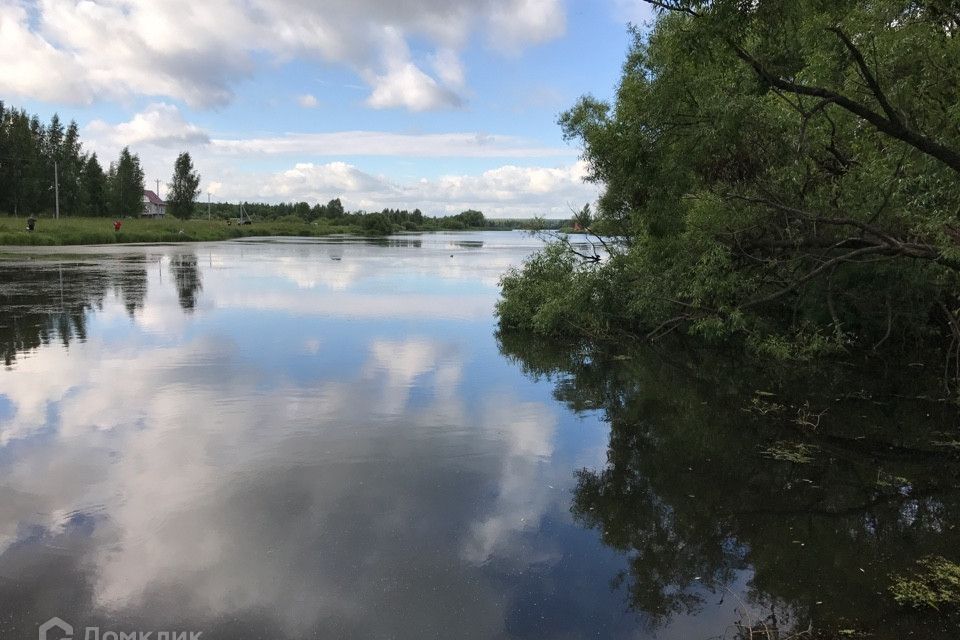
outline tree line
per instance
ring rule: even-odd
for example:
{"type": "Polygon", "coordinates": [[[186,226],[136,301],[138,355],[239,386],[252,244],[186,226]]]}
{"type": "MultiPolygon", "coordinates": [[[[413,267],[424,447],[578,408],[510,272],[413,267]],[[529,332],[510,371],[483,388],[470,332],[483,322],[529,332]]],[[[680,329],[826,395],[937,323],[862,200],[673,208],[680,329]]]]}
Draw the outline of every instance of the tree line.
{"type": "Polygon", "coordinates": [[[0,212],[15,215],[53,214],[58,190],[60,211],[68,215],[111,216],[140,213],[145,178],[137,156],[124,147],[117,159],[109,163],[105,171],[96,153],[84,152],[76,122],[72,121],[65,126],[56,113],[47,124],[22,109],[9,108],[0,100],[0,212]]]}
{"type": "MultiPolygon", "coordinates": [[[[0,100],[0,215],[52,215],[57,208],[55,181],[59,189],[59,207],[61,215],[122,217],[139,215],[143,209],[144,175],[139,156],[126,148],[104,169],[96,153],[84,151],[76,122],[71,121],[66,127],[55,113],[47,124],[22,109],[9,108],[0,100]]],[[[529,227],[535,223],[528,220],[487,219],[481,211],[469,210],[453,215],[439,217],[427,216],[418,208],[411,210],[386,208],[380,211],[347,211],[339,198],[312,205],[305,201],[273,204],[257,203],[198,202],[200,179],[189,153],[178,155],[167,194],[167,213],[179,218],[206,217],[224,220],[247,218],[264,221],[288,219],[309,222],[328,221],[359,228],[374,235],[397,231],[493,229],[512,229],[529,227]]],[[[542,227],[559,228],[561,220],[541,220],[535,224],[542,227]]]]}
{"type": "Polygon", "coordinates": [[[657,12],[650,31],[636,29],[613,101],[586,96],[559,119],[566,138],[582,142],[592,179],[605,187],[593,219],[585,220],[608,246],[586,262],[562,245],[550,248],[505,278],[500,317],[504,325],[553,334],[600,336],[623,331],[651,340],[670,333],[690,334],[712,341],[736,341],[757,353],[786,358],[812,358],[822,354],[935,346],[950,354],[950,372],[960,373],[960,96],[960,16],[953,3],[937,0],[762,0],[647,0],[657,12]]]}
{"type": "Polygon", "coordinates": [[[274,203],[241,202],[237,203],[222,202],[194,203],[193,216],[200,218],[231,220],[249,217],[256,221],[283,221],[317,223],[328,223],[343,227],[355,227],[374,235],[388,234],[398,231],[471,230],[557,229],[567,221],[556,219],[495,219],[486,217],[481,211],[471,209],[453,215],[443,216],[432,216],[425,214],[418,208],[412,209],[385,208],[379,211],[347,211],[340,198],[333,198],[325,204],[317,203],[312,205],[306,201],[274,203]]]}

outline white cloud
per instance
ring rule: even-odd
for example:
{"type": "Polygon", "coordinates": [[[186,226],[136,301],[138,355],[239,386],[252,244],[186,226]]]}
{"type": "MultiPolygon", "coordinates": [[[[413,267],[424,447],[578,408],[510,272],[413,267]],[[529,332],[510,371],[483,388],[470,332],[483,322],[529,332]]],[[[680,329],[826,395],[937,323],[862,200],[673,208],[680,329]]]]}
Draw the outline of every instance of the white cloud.
{"type": "Polygon", "coordinates": [[[570,148],[539,146],[511,136],[470,133],[408,134],[374,131],[342,131],[325,133],[293,133],[274,137],[235,139],[213,138],[212,143],[215,153],[236,155],[255,154],[288,155],[440,157],[499,158],[568,157],[574,154],[570,148]]]}
{"type": "Polygon", "coordinates": [[[426,0],[419,2],[397,2],[393,0],[356,0],[346,3],[335,0],[250,0],[240,3],[229,0],[166,0],[159,2],[144,0],[39,0],[29,5],[18,0],[1,0],[0,17],[0,94],[75,103],[145,96],[179,99],[192,105],[211,106],[231,101],[235,84],[254,75],[261,60],[283,61],[297,58],[345,65],[366,80],[372,90],[367,103],[376,108],[398,107],[420,110],[459,106],[464,78],[459,56],[473,32],[487,30],[492,48],[510,52],[560,36],[566,27],[562,0],[426,0]],[[436,75],[431,75],[409,53],[407,43],[414,39],[433,49],[426,60],[436,75]]]}
{"type": "Polygon", "coordinates": [[[597,198],[597,186],[583,183],[587,166],[582,162],[572,162],[573,151],[569,148],[540,146],[515,137],[474,133],[406,134],[370,131],[351,131],[309,134],[293,133],[277,137],[241,139],[212,138],[203,129],[185,120],[175,106],[157,102],[124,123],[112,125],[96,120],[85,128],[86,147],[98,153],[104,163],[116,157],[121,147],[129,145],[141,156],[148,183],[170,176],[176,155],[181,150],[190,150],[195,165],[206,180],[202,188],[222,200],[326,202],[340,196],[349,209],[379,210],[385,207],[418,208],[430,214],[456,213],[469,208],[479,208],[489,216],[569,215],[568,205],[580,206],[597,198]],[[326,162],[302,162],[296,158],[337,157],[387,156],[401,158],[470,158],[510,160],[511,164],[505,164],[477,174],[449,174],[434,178],[394,178],[368,172],[355,164],[341,160],[326,162]],[[283,170],[237,171],[245,160],[261,160],[266,155],[293,159],[283,170]],[[560,159],[558,166],[519,166],[534,159],[560,159]]]}
{"type": "Polygon", "coordinates": [[[298,97],[297,101],[300,106],[304,108],[315,108],[318,106],[319,102],[316,97],[311,94],[305,94],[298,97]]]}
{"type": "Polygon", "coordinates": [[[88,125],[88,132],[95,136],[101,137],[118,146],[148,144],[164,147],[179,147],[185,145],[205,144],[210,141],[208,135],[199,127],[186,121],[182,116],[176,106],[164,103],[156,103],[150,105],[143,111],[134,115],[130,121],[112,126],[101,120],[95,120],[88,125]]]}
{"type": "Polygon", "coordinates": [[[562,4],[554,0],[510,0],[512,1],[495,5],[489,16],[491,26],[490,33],[490,44],[496,48],[504,48],[510,52],[517,52],[528,44],[546,42],[562,35],[566,26],[566,19],[562,4]]]}
{"type": "Polygon", "coordinates": [[[413,111],[425,111],[448,107],[452,108],[460,106],[461,100],[456,94],[441,87],[436,81],[410,62],[388,69],[386,74],[372,76],[370,81],[373,90],[367,101],[368,106],[378,109],[403,107],[413,111]]]}
{"type": "Polygon", "coordinates": [[[465,72],[462,63],[456,53],[456,52],[450,49],[441,49],[434,54],[431,58],[431,64],[438,77],[448,86],[455,88],[459,88],[465,85],[465,72]]]}
{"type": "Polygon", "coordinates": [[[419,208],[428,213],[456,213],[469,208],[481,209],[489,216],[569,215],[569,206],[580,206],[597,198],[597,186],[582,182],[588,168],[583,162],[557,167],[524,167],[509,165],[486,171],[478,175],[450,175],[401,183],[365,172],[352,165],[340,161],[326,164],[300,163],[288,170],[271,174],[246,176],[236,182],[245,195],[225,189],[223,195],[230,199],[249,197],[252,189],[254,197],[269,201],[292,201],[325,202],[334,197],[341,197],[347,208],[377,210],[386,207],[419,208]]]}
{"type": "Polygon", "coordinates": [[[0,77],[0,92],[33,97],[43,100],[88,103],[94,98],[92,91],[80,66],[74,58],[56,48],[39,35],[33,32],[27,27],[29,19],[26,9],[20,5],[0,4],[0,68],[4,69],[0,77]]]}
{"type": "Polygon", "coordinates": [[[411,59],[411,53],[401,33],[395,28],[385,28],[383,32],[383,64],[386,71],[380,74],[367,71],[366,78],[373,90],[367,101],[368,106],[378,109],[403,107],[413,111],[424,111],[445,108],[453,108],[461,106],[461,98],[451,90],[443,87],[433,78],[421,70],[411,59]]]}
{"type": "Polygon", "coordinates": [[[323,193],[357,193],[378,190],[384,188],[384,182],[344,162],[334,162],[324,165],[315,165],[311,163],[299,163],[293,168],[273,176],[262,185],[258,195],[267,199],[290,199],[307,191],[313,191],[323,193]]]}

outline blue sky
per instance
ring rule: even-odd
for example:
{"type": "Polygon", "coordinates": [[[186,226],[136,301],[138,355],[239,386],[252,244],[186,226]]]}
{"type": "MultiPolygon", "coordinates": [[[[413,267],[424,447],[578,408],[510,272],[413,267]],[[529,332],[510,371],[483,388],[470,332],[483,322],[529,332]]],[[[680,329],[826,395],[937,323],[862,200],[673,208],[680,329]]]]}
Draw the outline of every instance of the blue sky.
{"type": "Polygon", "coordinates": [[[652,12],[642,0],[327,0],[85,0],[0,0],[0,99],[47,118],[55,112],[80,124],[87,149],[110,161],[125,144],[140,156],[150,185],[169,180],[176,153],[189,150],[203,178],[202,189],[219,200],[322,202],[340,196],[348,208],[417,207],[435,215],[478,207],[491,216],[562,215],[596,197],[597,187],[582,183],[587,168],[578,159],[579,149],[563,141],[555,119],[583,93],[611,97],[629,41],[625,23],[649,20],[652,12]]]}

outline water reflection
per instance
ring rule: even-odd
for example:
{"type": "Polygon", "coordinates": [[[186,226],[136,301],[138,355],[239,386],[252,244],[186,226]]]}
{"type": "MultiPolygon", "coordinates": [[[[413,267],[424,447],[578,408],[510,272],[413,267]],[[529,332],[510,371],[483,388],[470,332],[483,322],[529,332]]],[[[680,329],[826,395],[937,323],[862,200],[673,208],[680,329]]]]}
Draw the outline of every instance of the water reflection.
{"type": "MultiPolygon", "coordinates": [[[[0,622],[0,635],[18,637],[35,634],[37,624],[56,614],[77,625],[153,629],[202,629],[207,637],[506,637],[521,629],[595,627],[586,616],[550,615],[523,603],[552,600],[530,571],[552,573],[564,557],[554,531],[575,528],[565,514],[570,464],[556,450],[562,417],[547,393],[517,391],[518,373],[498,356],[490,331],[496,288],[485,284],[487,268],[436,272],[448,259],[446,241],[435,243],[434,255],[383,255],[380,247],[345,245],[342,263],[359,263],[350,280],[315,281],[307,289],[287,276],[342,267],[317,246],[292,259],[286,249],[230,245],[146,249],[139,257],[89,254],[63,270],[86,330],[82,343],[8,343],[16,358],[0,385],[0,599],[7,614],[0,622]],[[414,307],[432,299],[432,314],[414,307]]],[[[40,331],[59,308],[59,279],[19,277],[21,264],[35,259],[58,275],[57,256],[38,256],[12,264],[3,281],[31,291],[38,310],[33,330],[40,331]]],[[[491,262],[522,259],[527,244],[504,255],[489,255],[491,262]]]]}
{"type": "Polygon", "coordinates": [[[170,267],[177,291],[180,307],[187,312],[192,312],[196,307],[198,295],[202,289],[202,283],[196,255],[191,252],[179,252],[171,256],[170,267]]]}
{"type": "Polygon", "coordinates": [[[144,309],[147,292],[148,280],[146,267],[147,263],[146,255],[121,256],[118,260],[118,270],[115,280],[115,287],[129,316],[133,319],[139,311],[144,309]]]}
{"type": "Polygon", "coordinates": [[[18,353],[35,349],[58,338],[66,347],[74,339],[84,340],[87,332],[86,327],[87,312],[100,306],[110,283],[124,278],[113,279],[114,274],[98,269],[85,269],[75,263],[64,265],[63,261],[0,263],[0,307],[4,311],[0,316],[0,347],[6,367],[12,366],[18,353]]]}
{"type": "MultiPolygon", "coordinates": [[[[528,236],[490,233],[481,248],[451,252],[451,243],[474,241],[471,234],[416,237],[408,244],[331,241],[254,242],[21,253],[0,260],[0,335],[7,364],[0,378],[0,637],[35,637],[37,625],[53,615],[105,629],[197,629],[207,638],[399,637],[581,637],[693,639],[715,637],[746,616],[789,626],[846,624],[892,638],[912,623],[882,595],[887,575],[929,552],[946,553],[957,541],[957,461],[921,438],[955,423],[944,405],[885,401],[880,393],[831,407],[820,432],[800,428],[795,419],[823,411],[816,397],[809,406],[765,395],[743,408],[755,389],[774,391],[732,364],[687,356],[622,358],[492,335],[498,275],[537,246],[528,236]],[[786,441],[808,444],[812,461],[804,465],[771,458],[786,441]]],[[[946,629],[919,622],[913,628],[931,635],[946,629]]],[[[886,388],[882,394],[919,395],[915,389],[886,388]]]]}
{"type": "Polygon", "coordinates": [[[888,590],[893,573],[909,569],[926,554],[954,554],[960,546],[960,460],[936,443],[944,429],[956,431],[957,411],[946,405],[917,398],[921,385],[916,376],[882,376],[874,367],[862,378],[845,369],[840,387],[826,374],[814,382],[785,375],[780,381],[765,372],[752,372],[734,359],[710,358],[684,350],[641,351],[624,356],[530,342],[520,336],[501,336],[503,351],[521,362],[528,374],[556,379],[555,396],[576,410],[599,409],[611,426],[606,465],[579,470],[571,511],[577,522],[599,533],[604,543],[624,555],[628,566],[614,577],[614,584],[628,589],[630,606],[661,625],[719,599],[742,599],[741,631],[760,624],[785,632],[812,629],[830,636],[846,630],[880,638],[947,637],[957,630],[957,620],[948,613],[920,618],[896,606],[888,590]],[[737,583],[749,569],[746,593],[737,594],[737,583]],[[799,418],[823,413],[815,429],[799,418]],[[838,396],[851,389],[860,390],[855,398],[838,396]],[[793,455],[799,442],[807,456],[793,455]]]}

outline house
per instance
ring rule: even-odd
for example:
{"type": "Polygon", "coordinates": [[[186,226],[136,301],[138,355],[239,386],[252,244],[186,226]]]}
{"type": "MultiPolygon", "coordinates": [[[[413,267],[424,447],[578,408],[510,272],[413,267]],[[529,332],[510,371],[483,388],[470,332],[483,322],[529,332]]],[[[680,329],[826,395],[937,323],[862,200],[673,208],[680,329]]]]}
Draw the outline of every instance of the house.
{"type": "Polygon", "coordinates": [[[146,218],[159,219],[163,218],[165,214],[166,204],[153,190],[145,190],[143,194],[143,210],[140,216],[146,218]]]}

